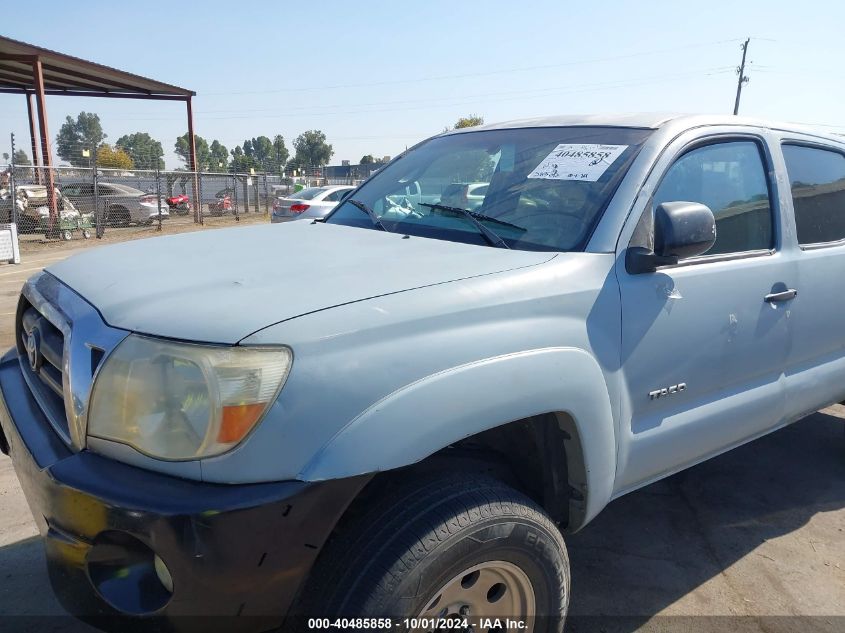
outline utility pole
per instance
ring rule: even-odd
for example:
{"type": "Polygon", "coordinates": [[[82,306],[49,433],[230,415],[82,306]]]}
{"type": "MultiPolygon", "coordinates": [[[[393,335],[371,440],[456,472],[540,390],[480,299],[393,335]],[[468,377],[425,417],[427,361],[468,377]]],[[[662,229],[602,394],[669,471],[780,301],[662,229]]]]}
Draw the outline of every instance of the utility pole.
{"type": "Polygon", "coordinates": [[[11,133],[11,154],[9,174],[9,183],[10,199],[12,204],[11,209],[9,222],[19,225],[18,209],[17,204],[15,176],[15,137],[14,133],[11,133]]]}
{"type": "Polygon", "coordinates": [[[748,83],[749,79],[745,74],[745,70],[747,51],[750,42],[750,38],[747,38],[741,46],[742,52],[742,56],[741,65],[737,68],[738,80],[735,104],[733,114],[737,116],[739,109],[740,101],[743,84],[748,83]]]}

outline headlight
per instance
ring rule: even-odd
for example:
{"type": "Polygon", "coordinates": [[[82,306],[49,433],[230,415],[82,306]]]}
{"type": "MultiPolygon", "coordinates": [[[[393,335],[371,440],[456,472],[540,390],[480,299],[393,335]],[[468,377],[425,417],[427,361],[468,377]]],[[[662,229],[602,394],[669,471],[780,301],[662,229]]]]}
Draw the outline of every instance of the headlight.
{"type": "Polygon", "coordinates": [[[89,406],[87,435],[127,444],[152,457],[169,460],[189,460],[217,455],[231,449],[244,439],[258,423],[281,389],[291,367],[292,354],[289,348],[259,348],[175,343],[131,334],[111,353],[98,373],[89,406]]]}

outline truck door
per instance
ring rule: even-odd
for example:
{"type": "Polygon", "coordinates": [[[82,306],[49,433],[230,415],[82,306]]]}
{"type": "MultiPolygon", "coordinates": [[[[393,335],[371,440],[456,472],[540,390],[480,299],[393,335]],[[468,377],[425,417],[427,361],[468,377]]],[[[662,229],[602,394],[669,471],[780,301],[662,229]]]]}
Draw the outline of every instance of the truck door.
{"type": "Polygon", "coordinates": [[[688,201],[706,204],[715,215],[718,239],[707,253],[649,273],[631,274],[625,268],[624,257],[619,257],[617,268],[622,304],[622,373],[624,382],[616,490],[622,492],[704,459],[771,428],[782,418],[784,390],[781,378],[791,343],[790,302],[771,299],[781,291],[793,287],[795,271],[791,258],[780,250],[780,207],[771,193],[769,148],[762,138],[750,135],[704,136],[677,145],[668,167],[652,172],[646,187],[654,192],[640,217],[632,242],[620,243],[621,251],[649,234],[652,211],[663,202],[688,201]]]}
{"type": "Polygon", "coordinates": [[[842,323],[845,312],[845,295],[842,291],[842,275],[845,270],[845,146],[822,145],[815,139],[801,140],[792,135],[783,142],[782,151],[790,186],[798,247],[796,255],[798,269],[797,292],[792,312],[795,339],[786,375],[787,415],[792,418],[813,412],[820,407],[845,398],[845,328],[842,323]]]}

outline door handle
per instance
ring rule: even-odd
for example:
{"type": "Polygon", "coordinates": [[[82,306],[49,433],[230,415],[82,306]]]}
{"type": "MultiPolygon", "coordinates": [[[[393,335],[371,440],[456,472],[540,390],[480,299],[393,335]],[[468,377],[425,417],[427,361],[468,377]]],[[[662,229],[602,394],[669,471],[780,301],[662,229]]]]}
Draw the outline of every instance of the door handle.
{"type": "Polygon", "coordinates": [[[770,303],[774,303],[788,301],[796,297],[799,292],[795,289],[790,289],[785,291],[774,293],[769,294],[764,297],[765,302],[770,303]]]}

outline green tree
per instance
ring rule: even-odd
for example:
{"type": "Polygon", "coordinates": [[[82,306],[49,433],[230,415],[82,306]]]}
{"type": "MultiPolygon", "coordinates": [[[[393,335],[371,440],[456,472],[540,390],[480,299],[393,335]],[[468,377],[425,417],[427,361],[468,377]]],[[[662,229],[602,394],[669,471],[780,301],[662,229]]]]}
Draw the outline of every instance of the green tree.
{"type": "Polygon", "coordinates": [[[301,134],[294,140],[293,145],[296,153],[294,159],[294,163],[300,167],[312,167],[321,166],[327,164],[334,153],[332,145],[326,143],[326,136],[322,131],[316,130],[310,130],[301,134]]]}
{"type": "Polygon", "coordinates": [[[136,169],[164,169],[165,166],[163,158],[164,154],[162,144],[158,141],[152,138],[148,133],[142,132],[137,132],[132,134],[122,136],[115,142],[115,147],[123,150],[129,155],[136,169]]]}
{"type": "Polygon", "coordinates": [[[238,145],[231,152],[232,158],[231,167],[238,172],[246,172],[252,169],[264,171],[281,171],[288,159],[289,152],[281,135],[275,135],[273,142],[267,136],[260,136],[245,140],[242,146],[238,145]]]}
{"type": "Polygon", "coordinates": [[[373,164],[377,161],[375,159],[372,155],[368,154],[369,155],[365,155],[360,159],[359,164],[373,164]]]}
{"type": "Polygon", "coordinates": [[[250,155],[260,164],[266,161],[271,157],[273,149],[272,141],[267,136],[259,136],[249,141],[245,141],[244,148],[245,152],[247,152],[249,147],[250,155]]]}
{"type": "Polygon", "coordinates": [[[114,148],[107,144],[103,144],[98,148],[97,157],[97,166],[104,168],[123,169],[131,169],[134,167],[132,158],[127,152],[120,148],[114,148]]]}
{"type": "MultiPolygon", "coordinates": [[[[207,171],[211,165],[211,154],[209,146],[206,140],[202,137],[198,135],[194,135],[197,167],[197,171],[207,171]]],[[[190,148],[187,132],[185,134],[177,138],[175,145],[175,152],[183,161],[188,169],[191,169],[190,160],[190,148]]]]}
{"type": "Polygon", "coordinates": [[[455,124],[453,129],[459,129],[463,128],[472,127],[484,124],[484,118],[479,115],[472,114],[468,116],[459,118],[455,124]]]}
{"type": "MultiPolygon", "coordinates": [[[[238,144],[231,152],[232,158],[230,166],[231,166],[232,170],[238,173],[244,173],[257,167],[257,165],[253,157],[246,154],[245,149],[238,144]]],[[[250,146],[250,153],[252,150],[250,146]]]]}
{"type": "Polygon", "coordinates": [[[215,138],[210,145],[210,163],[209,170],[214,172],[221,171],[225,172],[227,169],[229,161],[229,154],[228,149],[217,140],[215,138]]]}
{"type": "Polygon", "coordinates": [[[275,172],[281,172],[288,160],[289,156],[289,151],[286,146],[283,135],[276,135],[273,140],[272,147],[272,170],[275,172]]]}
{"type": "MultiPolygon", "coordinates": [[[[32,164],[28,156],[24,150],[19,149],[14,152],[14,162],[16,166],[26,165],[30,165],[32,164]]],[[[9,155],[4,152],[4,161],[8,161],[9,155]]]]}
{"type": "Polygon", "coordinates": [[[74,166],[87,166],[90,158],[82,156],[82,149],[92,150],[100,145],[107,136],[103,131],[98,114],[82,111],[74,122],[73,117],[67,116],[56,137],[56,151],[61,158],[74,166]]]}

